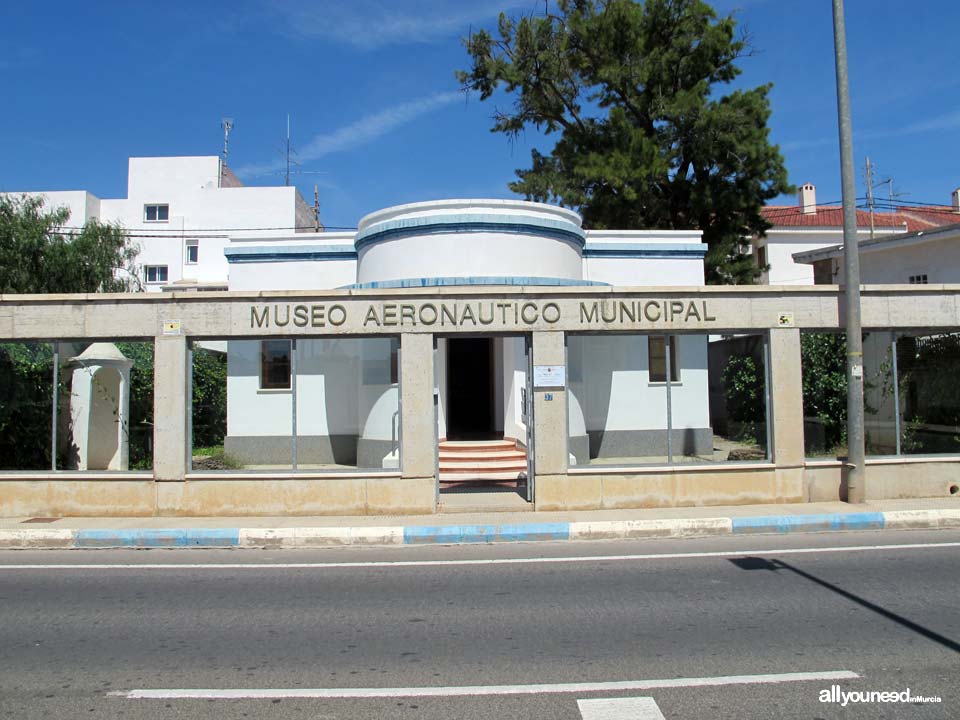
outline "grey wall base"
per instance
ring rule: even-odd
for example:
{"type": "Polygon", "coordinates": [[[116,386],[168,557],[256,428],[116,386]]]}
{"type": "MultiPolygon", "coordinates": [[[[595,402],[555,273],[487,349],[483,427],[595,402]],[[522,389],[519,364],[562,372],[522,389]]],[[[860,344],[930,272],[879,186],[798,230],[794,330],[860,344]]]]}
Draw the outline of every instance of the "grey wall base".
{"type": "Polygon", "coordinates": [[[569,445],[568,452],[574,455],[577,464],[586,464],[590,458],[590,439],[587,434],[579,436],[573,436],[569,437],[569,445]]]}
{"type": "Polygon", "coordinates": [[[383,468],[384,457],[388,455],[396,449],[395,444],[389,440],[380,440],[364,438],[360,438],[357,443],[356,455],[357,467],[361,468],[384,469],[399,469],[399,464],[390,468],[383,468]]]}
{"type": "MultiPolygon", "coordinates": [[[[589,430],[589,458],[620,457],[667,457],[667,429],[657,430],[618,431],[589,430]]],[[[677,456],[684,455],[711,454],[713,450],[713,433],[711,428],[686,428],[672,430],[673,455],[677,456]]],[[[571,448],[580,463],[581,458],[576,449],[571,448]]]]}
{"type": "MultiPolygon", "coordinates": [[[[290,465],[292,461],[292,438],[283,436],[226,436],[224,443],[224,451],[227,456],[245,465],[290,465]]],[[[332,436],[298,436],[297,441],[298,465],[321,464],[332,464],[356,466],[358,458],[358,437],[351,435],[336,435],[332,436]]],[[[381,466],[379,462],[371,467],[381,466]]]]}

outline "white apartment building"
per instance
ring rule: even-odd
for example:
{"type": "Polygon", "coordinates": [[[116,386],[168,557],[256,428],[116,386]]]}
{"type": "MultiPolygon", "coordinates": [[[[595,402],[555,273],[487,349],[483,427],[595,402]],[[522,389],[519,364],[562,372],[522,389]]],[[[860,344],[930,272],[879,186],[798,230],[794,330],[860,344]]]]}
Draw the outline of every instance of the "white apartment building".
{"type": "Polygon", "coordinates": [[[304,201],[295,187],[245,187],[217,155],[216,156],[129,158],[127,197],[114,199],[100,198],[87,191],[45,191],[24,193],[43,196],[49,208],[65,206],[71,211],[67,229],[80,229],[89,219],[121,224],[139,248],[140,281],[146,291],[191,287],[202,289],[227,289],[228,267],[224,252],[231,238],[284,236],[315,229],[314,209],[304,201]]]}
{"type": "MultiPolygon", "coordinates": [[[[815,283],[814,265],[794,260],[795,255],[826,249],[843,243],[843,211],[839,205],[818,205],[815,185],[806,182],[798,192],[798,205],[786,206],[767,205],[762,210],[763,217],[773,225],[762,238],[752,238],[753,253],[759,266],[765,269],[759,279],[759,283],[771,285],[810,285],[815,283]]],[[[917,232],[957,222],[958,191],[954,191],[952,206],[921,207],[898,207],[894,212],[874,212],[871,224],[871,213],[865,210],[857,210],[857,233],[859,242],[867,241],[871,238],[917,232]]],[[[837,284],[836,276],[815,278],[817,284],[837,284]]]]}

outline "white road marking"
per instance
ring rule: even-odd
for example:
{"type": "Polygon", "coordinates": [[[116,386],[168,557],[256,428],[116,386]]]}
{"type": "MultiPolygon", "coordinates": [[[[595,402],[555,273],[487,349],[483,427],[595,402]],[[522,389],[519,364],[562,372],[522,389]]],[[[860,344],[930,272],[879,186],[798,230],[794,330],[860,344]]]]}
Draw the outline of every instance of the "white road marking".
{"type": "Polygon", "coordinates": [[[652,697],[634,697],[632,698],[617,698],[579,699],[577,703],[583,720],[666,720],[655,701],[652,697]]]}
{"type": "Polygon", "coordinates": [[[267,699],[290,698],[354,699],[413,697],[437,697],[550,694],[631,691],[642,691],[657,688],[678,688],[815,681],[830,681],[858,679],[859,675],[850,671],[826,671],[793,673],[622,681],[516,685],[422,687],[370,688],[280,688],[170,689],[139,689],[111,692],[107,695],[131,699],[267,699]]]}
{"type": "Polygon", "coordinates": [[[806,554],[926,549],[960,547],[960,542],[889,545],[845,546],[814,548],[748,549],[729,551],[582,556],[445,560],[273,563],[204,563],[48,564],[12,564],[0,565],[0,570],[48,570],[52,569],[79,570],[145,569],[156,570],[212,569],[326,569],[349,568],[393,568],[447,566],[496,565],[615,562],[676,559],[721,558],[749,556],[773,556],[806,554]]]}

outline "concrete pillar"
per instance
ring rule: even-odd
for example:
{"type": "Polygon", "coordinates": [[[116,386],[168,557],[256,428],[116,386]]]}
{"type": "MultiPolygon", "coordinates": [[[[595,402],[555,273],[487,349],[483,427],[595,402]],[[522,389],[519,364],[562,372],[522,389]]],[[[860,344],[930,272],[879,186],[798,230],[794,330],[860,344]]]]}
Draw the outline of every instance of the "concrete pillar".
{"type": "Polygon", "coordinates": [[[795,328],[778,328],[770,330],[769,352],[770,372],[770,399],[769,420],[772,424],[772,457],[778,468],[802,468],[804,461],[803,405],[802,386],[800,329],[795,328]]]}
{"type": "Polygon", "coordinates": [[[408,334],[401,335],[400,361],[402,430],[401,452],[403,477],[433,478],[436,466],[436,442],[433,393],[434,381],[433,354],[433,336],[429,334],[408,334]]]}
{"type": "MultiPolygon", "coordinates": [[[[535,471],[537,476],[565,475],[568,468],[567,430],[567,406],[566,389],[534,389],[535,453],[535,471]]],[[[564,333],[557,331],[533,332],[533,365],[566,365],[564,333]]]]}
{"type": "Polygon", "coordinates": [[[154,476],[156,480],[179,481],[185,478],[190,439],[187,435],[187,347],[186,338],[182,336],[158,336],[155,340],[154,373],[154,439],[153,460],[154,476]]]}

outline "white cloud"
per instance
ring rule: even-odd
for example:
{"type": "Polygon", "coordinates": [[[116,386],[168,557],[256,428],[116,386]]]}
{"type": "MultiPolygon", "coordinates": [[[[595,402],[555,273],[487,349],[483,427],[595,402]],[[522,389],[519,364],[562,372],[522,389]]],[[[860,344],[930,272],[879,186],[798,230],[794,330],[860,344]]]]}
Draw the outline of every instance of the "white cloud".
{"type": "MultiPolygon", "coordinates": [[[[921,134],[930,132],[960,129],[960,112],[952,112],[927,118],[918,117],[917,121],[896,127],[859,131],[854,130],[854,142],[865,140],[881,140],[921,134]]],[[[839,141],[837,136],[804,140],[788,141],[780,144],[781,150],[786,152],[804,150],[832,145],[837,146],[839,141]]]]}
{"type": "Polygon", "coordinates": [[[383,2],[379,0],[353,0],[347,3],[340,0],[324,0],[310,4],[286,0],[270,3],[269,9],[289,33],[308,38],[327,38],[366,51],[390,45],[427,43],[467,34],[471,25],[488,24],[502,11],[509,11],[511,7],[532,10],[531,0],[518,3],[507,0],[489,0],[465,3],[458,0],[406,0],[402,2],[383,2]]]}
{"type": "MultiPolygon", "coordinates": [[[[417,99],[390,107],[379,112],[368,115],[328,133],[318,135],[297,151],[297,156],[300,162],[319,159],[331,153],[347,151],[372,141],[417,118],[451,104],[462,98],[461,92],[445,92],[417,99]]],[[[250,177],[281,169],[280,161],[262,164],[248,165],[235,169],[238,175],[250,177]]]]}

